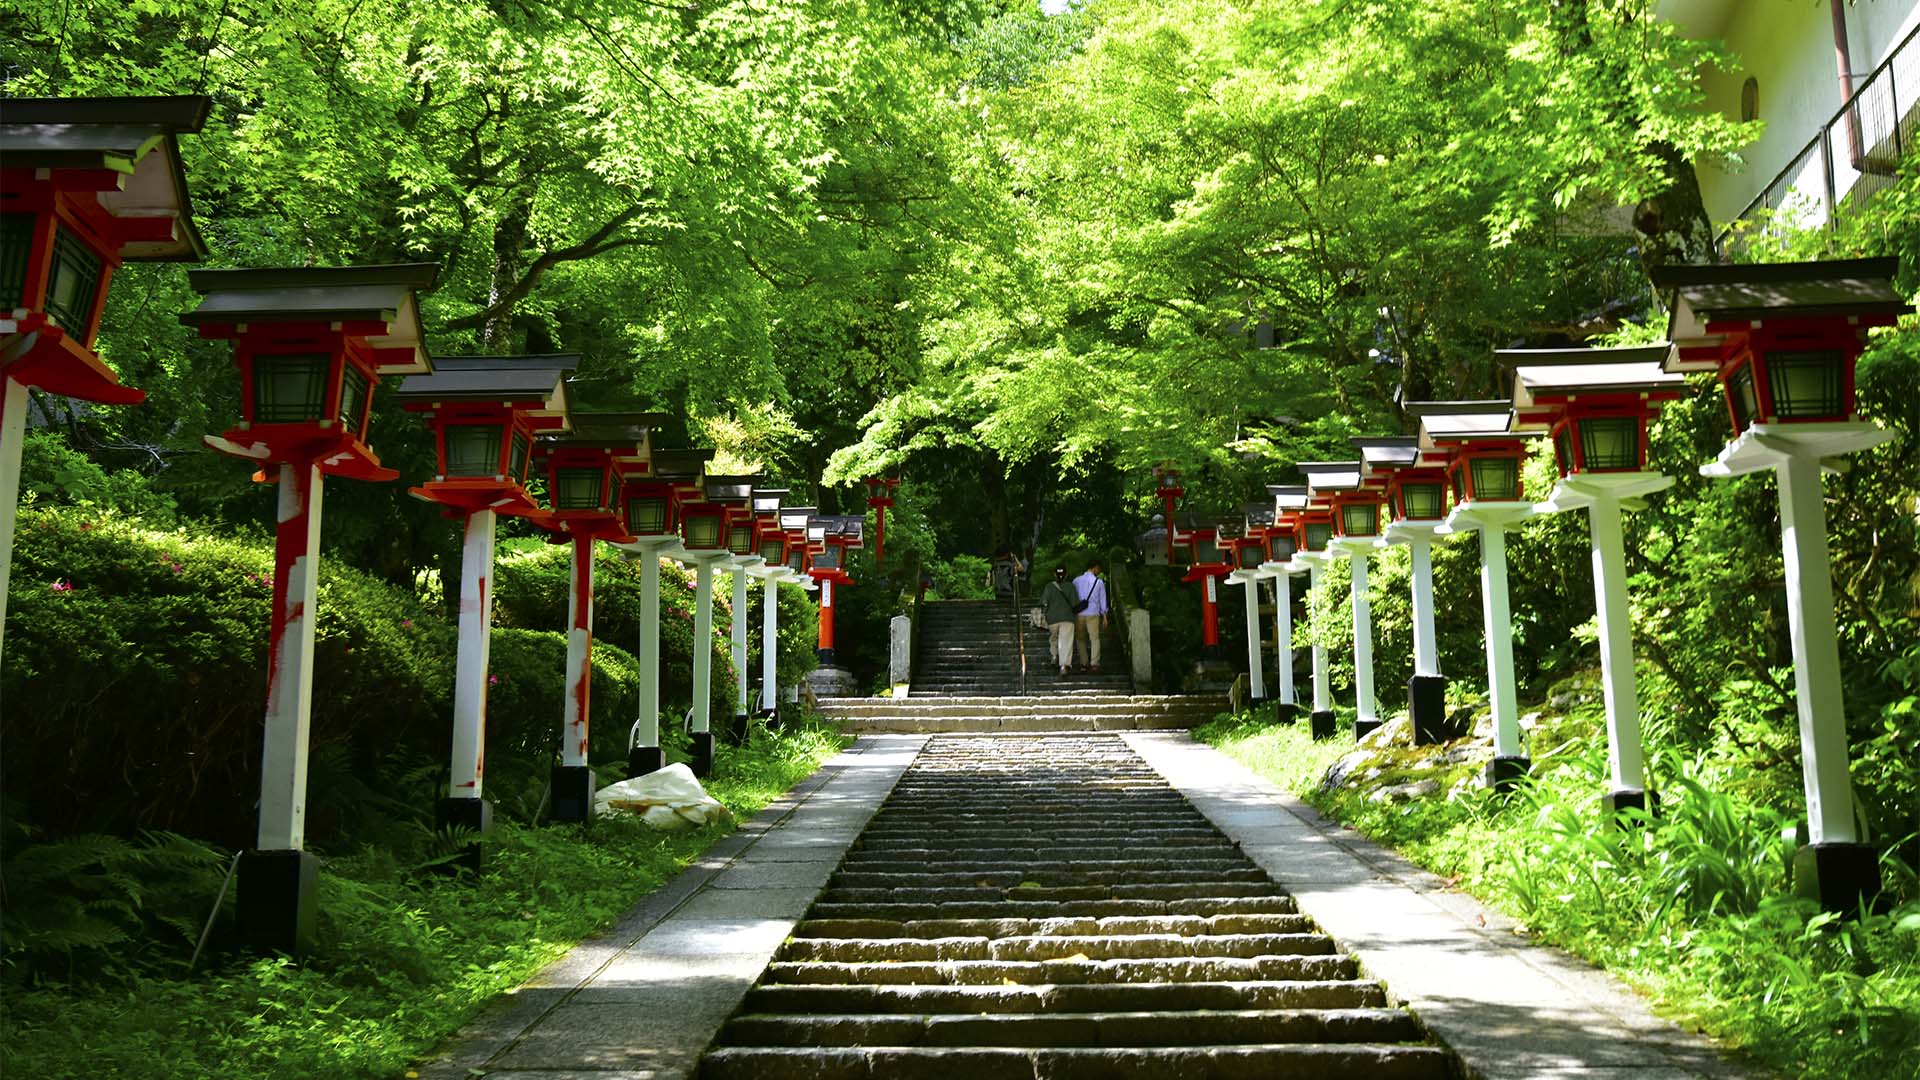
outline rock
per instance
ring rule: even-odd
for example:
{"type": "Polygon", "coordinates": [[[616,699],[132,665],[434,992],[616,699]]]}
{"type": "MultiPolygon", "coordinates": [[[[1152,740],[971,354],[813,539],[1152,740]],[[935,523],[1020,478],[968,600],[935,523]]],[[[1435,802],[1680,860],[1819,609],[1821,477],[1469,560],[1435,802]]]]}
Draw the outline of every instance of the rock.
{"type": "Polygon", "coordinates": [[[1345,785],[1349,777],[1363,765],[1369,764],[1373,758],[1370,750],[1358,750],[1343,757],[1329,768],[1323,777],[1319,789],[1324,793],[1330,793],[1345,785]]]}
{"type": "Polygon", "coordinates": [[[1543,715],[1540,711],[1536,710],[1521,715],[1518,720],[1519,726],[1524,730],[1530,730],[1537,726],[1543,715]]]}
{"type": "Polygon", "coordinates": [[[1438,794],[1442,789],[1440,782],[1434,779],[1424,779],[1417,781],[1384,787],[1367,796],[1370,802],[1390,802],[1401,803],[1438,794]]]}
{"type": "Polygon", "coordinates": [[[1380,749],[1392,746],[1413,746],[1411,720],[1406,714],[1402,713],[1387,721],[1357,741],[1360,746],[1380,749]]]}

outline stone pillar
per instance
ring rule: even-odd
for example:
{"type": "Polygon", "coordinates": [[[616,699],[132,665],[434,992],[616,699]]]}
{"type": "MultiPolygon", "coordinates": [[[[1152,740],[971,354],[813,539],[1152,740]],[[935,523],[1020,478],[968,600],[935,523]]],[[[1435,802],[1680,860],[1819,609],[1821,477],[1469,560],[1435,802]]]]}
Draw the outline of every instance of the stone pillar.
{"type": "Polygon", "coordinates": [[[1618,500],[1601,494],[1588,507],[1604,704],[1607,726],[1611,790],[1605,800],[1610,810],[1628,807],[1651,810],[1645,782],[1625,566],[1621,507],[1618,500]]]}
{"type": "Polygon", "coordinates": [[[1317,562],[1309,565],[1309,603],[1312,640],[1311,652],[1312,664],[1313,710],[1310,716],[1310,728],[1313,739],[1331,738],[1335,729],[1335,716],[1332,710],[1325,648],[1322,640],[1319,613],[1320,601],[1322,594],[1321,567],[1317,562]]]}
{"type": "Polygon", "coordinates": [[[1356,739],[1364,736],[1380,726],[1374,692],[1372,646],[1368,584],[1369,557],[1364,550],[1351,551],[1351,596],[1355,668],[1356,713],[1355,728],[1356,739]]]}
{"type": "Polygon", "coordinates": [[[1296,690],[1293,664],[1294,660],[1291,609],[1291,575],[1283,572],[1274,575],[1277,677],[1279,688],[1279,718],[1284,722],[1293,722],[1297,709],[1296,690]]]}
{"type": "Polygon", "coordinates": [[[1483,627],[1489,670],[1488,681],[1495,740],[1495,760],[1488,765],[1486,776],[1488,784],[1502,790],[1509,788],[1528,772],[1530,763],[1521,746],[1517,715],[1517,690],[1513,666],[1511,626],[1503,528],[1497,523],[1488,523],[1479,530],[1482,552],[1483,627]]]}
{"type": "Polygon", "coordinates": [[[732,569],[731,588],[731,657],[735,672],[736,701],[730,735],[735,744],[745,741],[749,701],[749,678],[747,669],[748,647],[748,579],[745,566],[736,561],[732,569]]]}
{"type": "Polygon", "coordinates": [[[551,772],[551,818],[557,822],[586,822],[592,815],[596,781],[588,759],[591,675],[593,560],[593,540],[589,537],[574,537],[572,547],[572,571],[567,640],[567,660],[560,749],[561,761],[551,772]]]}
{"type": "Polygon", "coordinates": [[[695,614],[692,649],[692,711],[689,727],[692,743],[692,759],[689,765],[697,777],[706,777],[711,771],[713,760],[713,738],[710,725],[711,703],[713,557],[695,557],[696,581],[695,614]]]}
{"type": "Polygon", "coordinates": [[[912,621],[908,615],[895,615],[890,621],[889,683],[895,697],[907,697],[910,691],[912,636],[912,621]]]}
{"type": "Polygon", "coordinates": [[[778,575],[770,574],[764,579],[763,602],[762,692],[760,711],[763,718],[771,722],[778,713],[777,678],[779,583],[778,575]]]}
{"type": "Polygon", "coordinates": [[[4,645],[5,620],[13,543],[16,525],[18,491],[25,431],[25,412],[28,396],[26,387],[10,378],[0,375],[0,650],[4,645]]]}
{"type": "Polygon", "coordinates": [[[1258,614],[1259,598],[1259,577],[1247,577],[1243,583],[1245,595],[1245,622],[1249,671],[1250,695],[1256,710],[1263,706],[1267,697],[1264,675],[1258,614]]]}
{"type": "MultiPolygon", "coordinates": [[[[495,549],[496,513],[490,509],[468,513],[464,528],[456,661],[450,777],[447,793],[436,807],[436,828],[459,827],[484,834],[491,830],[492,806],[483,797],[484,750],[490,651],[492,595],[489,584],[495,549]]],[[[477,869],[482,853],[477,845],[470,848],[466,862],[477,869]]]]}
{"type": "Polygon", "coordinates": [[[1149,612],[1142,608],[1129,608],[1127,615],[1127,627],[1133,685],[1137,693],[1152,689],[1151,629],[1149,612]]]}
{"type": "Polygon", "coordinates": [[[1448,730],[1445,703],[1445,680],[1439,668],[1431,567],[1431,537],[1425,532],[1418,532],[1407,538],[1411,559],[1411,596],[1413,620],[1414,670],[1408,685],[1409,716],[1415,745],[1445,742],[1454,733],[1448,730]]]}
{"type": "Polygon", "coordinates": [[[640,556],[641,578],[641,607],[637,660],[639,668],[637,715],[629,741],[629,776],[640,776],[659,770],[665,763],[661,741],[659,697],[661,658],[659,640],[660,575],[661,558],[658,546],[642,543],[640,556]]]}

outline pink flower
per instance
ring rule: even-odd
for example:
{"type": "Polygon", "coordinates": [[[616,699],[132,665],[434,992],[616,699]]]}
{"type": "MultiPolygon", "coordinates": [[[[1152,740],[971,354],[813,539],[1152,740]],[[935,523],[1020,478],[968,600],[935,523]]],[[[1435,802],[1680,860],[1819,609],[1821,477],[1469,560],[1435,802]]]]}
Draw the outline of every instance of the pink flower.
{"type": "Polygon", "coordinates": [[[63,580],[56,580],[50,587],[50,591],[57,593],[67,593],[73,590],[72,585],[63,580]]]}
{"type": "Polygon", "coordinates": [[[411,628],[414,622],[410,619],[403,619],[400,625],[404,628],[411,628]]]}
{"type": "Polygon", "coordinates": [[[488,679],[489,685],[498,685],[500,682],[500,676],[490,674],[488,679]]]}

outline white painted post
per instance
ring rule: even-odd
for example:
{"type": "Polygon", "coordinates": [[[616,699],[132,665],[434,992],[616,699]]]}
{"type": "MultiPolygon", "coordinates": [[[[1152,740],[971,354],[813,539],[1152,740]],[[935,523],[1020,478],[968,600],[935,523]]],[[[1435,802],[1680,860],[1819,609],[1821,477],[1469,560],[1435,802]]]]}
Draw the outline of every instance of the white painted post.
{"type": "Polygon", "coordinates": [[[1276,648],[1280,702],[1287,705],[1296,705],[1296,697],[1293,666],[1290,574],[1275,574],[1276,614],[1276,648]]]}
{"type": "Polygon", "coordinates": [[[1351,596],[1355,666],[1356,724],[1363,734],[1378,724],[1373,678],[1372,644],[1368,590],[1368,555],[1356,550],[1351,556],[1351,596]]]}
{"type": "Polygon", "coordinates": [[[1592,564],[1594,577],[1611,783],[1615,792],[1645,790],[1645,779],[1625,567],[1621,505],[1611,494],[1600,494],[1588,507],[1592,564]]]}
{"type": "Polygon", "coordinates": [[[1249,667],[1250,694],[1253,701],[1262,703],[1267,697],[1264,675],[1258,615],[1259,597],[1259,577],[1249,577],[1244,581],[1245,603],[1245,621],[1249,667]]]}
{"type": "Polygon", "coordinates": [[[6,606],[10,577],[11,557],[16,524],[18,491],[25,429],[26,387],[10,378],[0,376],[0,648],[4,645],[6,606]]]}
{"type": "Polygon", "coordinates": [[[263,851],[295,851],[303,849],[307,771],[323,477],[317,465],[280,464],[274,590],[274,624],[270,641],[267,703],[263,743],[261,796],[256,846],[263,851]]]}
{"type": "Polygon", "coordinates": [[[779,583],[777,574],[769,574],[764,580],[763,606],[762,687],[761,709],[770,714],[777,709],[777,623],[779,600],[779,583]]]}
{"type": "Polygon", "coordinates": [[[496,512],[485,508],[467,515],[464,533],[457,643],[449,798],[482,798],[482,783],[492,600],[489,578],[494,559],[496,512]]]}
{"type": "Polygon", "coordinates": [[[1522,755],[1517,716],[1517,691],[1513,666],[1511,628],[1506,570],[1504,531],[1498,524],[1489,522],[1479,529],[1482,553],[1481,583],[1483,598],[1483,626],[1488,662],[1488,681],[1494,724],[1496,757],[1517,757],[1522,755]]]}
{"type": "Polygon", "coordinates": [[[1316,564],[1310,566],[1309,601],[1312,638],[1312,673],[1314,711],[1323,713],[1331,711],[1329,682],[1325,651],[1321,638],[1319,612],[1322,589],[1321,578],[1321,567],[1316,564]]]}
{"type": "Polygon", "coordinates": [[[1789,454],[1777,465],[1791,644],[1794,655],[1796,701],[1803,752],[1803,776],[1809,816],[1809,840],[1814,845],[1858,842],[1851,791],[1840,662],[1833,608],[1830,564],[1819,457],[1804,451],[1789,454]]]}
{"type": "Polygon", "coordinates": [[[744,737],[746,729],[745,718],[749,710],[749,678],[747,669],[748,643],[747,611],[748,605],[748,579],[745,566],[737,563],[732,567],[731,596],[732,607],[731,630],[731,657],[735,671],[736,693],[735,715],[739,722],[738,737],[744,737]]]}
{"type": "Polygon", "coordinates": [[[562,767],[582,767],[588,765],[588,725],[590,710],[591,647],[592,639],[593,540],[576,537],[573,541],[571,587],[569,602],[566,683],[563,704],[563,728],[561,742],[562,767]]]}
{"type": "Polygon", "coordinates": [[[1412,577],[1411,596],[1413,620],[1414,675],[1440,676],[1432,585],[1431,540],[1425,532],[1418,532],[1408,538],[1412,577]]]}
{"type": "Polygon", "coordinates": [[[693,680],[692,693],[693,709],[689,731],[696,735],[710,732],[711,693],[711,659],[713,559],[705,557],[696,558],[696,597],[694,639],[692,644],[693,680]]]}
{"type": "Polygon", "coordinates": [[[633,740],[635,746],[642,748],[656,748],[660,746],[659,696],[661,659],[659,642],[660,572],[661,557],[657,547],[645,546],[641,558],[641,610],[640,614],[638,710],[633,740]]]}

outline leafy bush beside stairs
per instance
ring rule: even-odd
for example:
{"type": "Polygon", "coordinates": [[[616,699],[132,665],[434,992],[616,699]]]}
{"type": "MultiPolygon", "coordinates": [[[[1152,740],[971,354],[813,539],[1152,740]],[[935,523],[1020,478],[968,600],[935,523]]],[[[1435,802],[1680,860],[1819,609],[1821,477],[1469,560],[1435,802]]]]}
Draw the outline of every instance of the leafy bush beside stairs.
{"type": "MultiPolygon", "coordinates": [[[[152,834],[137,843],[89,835],[26,847],[0,865],[8,899],[0,924],[6,982],[0,1026],[0,1075],[52,1080],[123,1076],[163,1080],[346,1080],[394,1077],[470,1018],[488,1000],[520,983],[582,938],[604,927],[733,828],[729,825],[661,835],[628,818],[608,818],[584,828],[500,825],[485,873],[455,878],[431,871],[455,841],[417,829],[405,844],[386,844],[327,861],[321,880],[322,923],[320,949],[304,964],[212,954],[190,973],[187,960],[231,855],[171,834],[152,834]]],[[[810,725],[773,735],[757,727],[749,746],[721,749],[709,790],[743,820],[837,752],[845,740],[822,726],[810,725]]]]}

